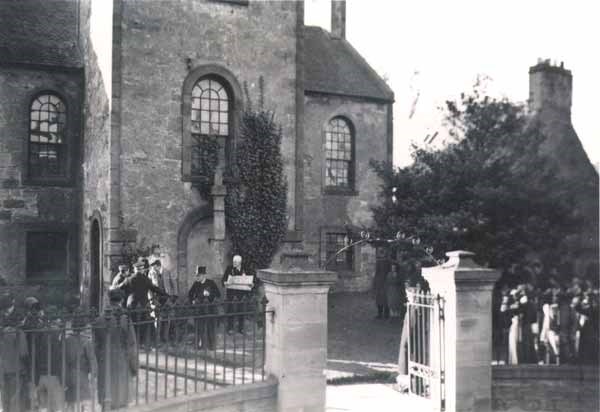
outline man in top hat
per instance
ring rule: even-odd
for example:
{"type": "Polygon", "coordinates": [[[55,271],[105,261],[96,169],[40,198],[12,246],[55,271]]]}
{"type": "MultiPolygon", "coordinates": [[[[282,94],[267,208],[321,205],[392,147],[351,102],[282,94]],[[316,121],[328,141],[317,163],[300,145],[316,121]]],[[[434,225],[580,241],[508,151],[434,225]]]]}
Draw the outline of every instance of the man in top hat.
{"type": "Polygon", "coordinates": [[[205,346],[208,350],[213,350],[215,346],[215,317],[206,317],[206,315],[213,315],[217,314],[216,306],[213,304],[215,299],[219,299],[221,295],[217,284],[212,280],[207,278],[206,273],[206,267],[198,266],[196,270],[197,279],[192,285],[188,294],[188,297],[191,304],[198,305],[197,332],[201,337],[201,346],[205,346]]]}

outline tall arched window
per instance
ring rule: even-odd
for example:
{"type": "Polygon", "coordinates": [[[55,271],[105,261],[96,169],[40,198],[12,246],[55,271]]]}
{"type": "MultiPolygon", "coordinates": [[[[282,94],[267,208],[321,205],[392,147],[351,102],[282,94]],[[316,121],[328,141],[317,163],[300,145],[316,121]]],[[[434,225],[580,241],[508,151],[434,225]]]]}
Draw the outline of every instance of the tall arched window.
{"type": "Polygon", "coordinates": [[[191,123],[190,121],[192,140],[191,167],[191,176],[195,177],[212,179],[218,157],[218,145],[225,145],[226,157],[228,150],[230,131],[230,113],[231,107],[229,94],[224,84],[215,77],[208,76],[199,79],[193,86],[191,94],[191,123]]]}
{"type": "Polygon", "coordinates": [[[30,105],[30,121],[28,169],[29,177],[42,178],[65,177],[67,173],[67,135],[66,131],[67,117],[65,104],[61,98],[51,93],[45,93],[37,96],[30,105]]]}
{"type": "Polygon", "coordinates": [[[217,79],[206,77],[199,80],[194,86],[192,90],[192,103],[191,122],[193,134],[219,136],[229,136],[229,96],[227,91],[223,85],[217,79]]]}
{"type": "Polygon", "coordinates": [[[353,189],[354,177],[353,167],[354,163],[354,138],[353,129],[349,121],[341,117],[334,117],[328,124],[325,131],[325,187],[332,189],[342,189],[349,190],[353,189]]]}

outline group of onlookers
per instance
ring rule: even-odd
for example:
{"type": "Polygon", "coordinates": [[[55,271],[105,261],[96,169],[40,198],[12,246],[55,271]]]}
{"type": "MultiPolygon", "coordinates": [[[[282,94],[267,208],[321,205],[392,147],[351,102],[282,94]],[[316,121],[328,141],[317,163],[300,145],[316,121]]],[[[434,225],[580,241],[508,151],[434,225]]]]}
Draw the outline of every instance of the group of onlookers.
{"type": "Polygon", "coordinates": [[[569,281],[560,281],[557,276],[551,275],[546,278],[538,277],[534,285],[532,281],[520,283],[511,288],[507,286],[502,287],[497,294],[497,302],[494,315],[495,362],[511,364],[536,363],[540,364],[587,363],[597,364],[600,345],[599,318],[599,297],[598,280],[593,277],[584,278],[574,277],[569,281]]]}
{"type": "MultiPolygon", "coordinates": [[[[99,316],[92,317],[90,312],[79,307],[77,301],[58,313],[48,313],[36,297],[27,297],[23,302],[19,302],[7,295],[2,297],[2,312],[0,322],[0,383],[3,412],[45,409],[49,411],[67,410],[72,412],[76,406],[98,401],[102,404],[107,397],[106,387],[110,384],[110,404],[103,405],[109,410],[128,406],[130,377],[137,373],[136,337],[127,315],[110,316],[108,312],[99,316]],[[105,368],[108,363],[111,369],[105,368]]],[[[113,306],[119,302],[113,299],[113,306]]]]}
{"type": "Polygon", "coordinates": [[[236,255],[220,281],[227,300],[220,301],[222,293],[214,280],[208,278],[204,267],[197,267],[195,280],[186,296],[179,297],[177,283],[168,272],[163,270],[159,259],[140,258],[133,265],[133,274],[127,265],[120,265],[108,292],[108,304],[102,314],[98,315],[79,306],[79,299],[74,299],[61,312],[51,313],[34,296],[17,303],[10,294],[0,295],[0,392],[3,412],[34,410],[46,407],[49,411],[72,410],[77,406],[97,402],[105,409],[126,408],[132,396],[132,380],[138,369],[138,344],[150,346],[161,341],[181,343],[189,330],[193,331],[195,348],[215,350],[217,314],[226,317],[227,333],[244,332],[245,319],[248,313],[254,313],[255,308],[250,305],[256,286],[255,278],[242,267],[242,258],[236,255]]]}

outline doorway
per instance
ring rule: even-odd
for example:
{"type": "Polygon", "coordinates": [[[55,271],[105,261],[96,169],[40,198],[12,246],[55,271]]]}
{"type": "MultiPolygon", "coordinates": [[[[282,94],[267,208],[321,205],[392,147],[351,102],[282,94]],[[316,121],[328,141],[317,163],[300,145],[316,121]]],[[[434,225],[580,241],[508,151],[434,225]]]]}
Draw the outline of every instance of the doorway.
{"type": "Polygon", "coordinates": [[[100,225],[98,218],[93,218],[91,226],[90,257],[90,307],[100,311],[101,309],[101,298],[103,293],[102,288],[102,265],[101,261],[102,251],[102,235],[100,225]]]}

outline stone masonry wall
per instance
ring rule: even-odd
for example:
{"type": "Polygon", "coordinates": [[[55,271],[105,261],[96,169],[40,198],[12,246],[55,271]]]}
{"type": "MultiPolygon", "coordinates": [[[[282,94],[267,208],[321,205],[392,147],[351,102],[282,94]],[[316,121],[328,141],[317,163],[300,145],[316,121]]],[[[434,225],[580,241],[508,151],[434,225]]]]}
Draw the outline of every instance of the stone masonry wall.
{"type": "MultiPolygon", "coordinates": [[[[305,128],[304,179],[304,211],[306,218],[304,222],[304,236],[307,250],[323,259],[324,249],[322,232],[328,228],[340,230],[348,223],[359,226],[370,226],[372,222],[371,206],[376,203],[380,182],[369,166],[370,159],[386,160],[388,155],[387,122],[387,105],[368,101],[327,95],[306,95],[305,100],[305,128]],[[325,161],[324,156],[325,127],[332,117],[342,116],[351,121],[355,129],[355,193],[340,195],[327,194],[324,190],[323,166],[325,161]]],[[[365,291],[371,287],[375,264],[375,250],[368,245],[355,249],[354,272],[338,273],[338,283],[334,289],[338,291],[365,291]]]]}
{"type": "Polygon", "coordinates": [[[295,181],[295,88],[296,6],[294,2],[251,2],[244,4],[211,1],[145,2],[124,0],[122,13],[121,147],[121,205],[125,228],[138,230],[138,243],[142,238],[149,244],[160,244],[161,253],[171,265],[168,270],[176,270],[177,233],[186,215],[205,204],[191,184],[182,182],[182,87],[189,70],[207,64],[218,65],[230,71],[241,85],[246,82],[254,100],[258,99],[258,78],[263,75],[265,82],[265,108],[275,110],[276,120],[281,123],[283,134],[282,149],[288,181],[289,228],[293,228],[295,181]]]}
{"type": "Polygon", "coordinates": [[[518,366],[493,366],[492,371],[492,410],[499,412],[507,411],[516,412],[526,411],[539,412],[571,412],[594,411],[600,410],[600,403],[598,389],[598,367],[580,367],[567,365],[555,366],[520,365],[518,366]]]}
{"type": "MultiPolygon", "coordinates": [[[[83,144],[82,157],[83,179],[82,184],[83,192],[81,226],[81,251],[80,288],[83,302],[89,302],[91,264],[90,235],[92,217],[99,218],[101,227],[101,237],[104,243],[102,250],[107,251],[107,231],[110,183],[110,147],[109,143],[110,131],[109,103],[93,43],[89,37],[90,31],[90,0],[82,2],[81,8],[82,34],[82,42],[85,55],[85,90],[83,106],[83,144]]],[[[111,281],[111,274],[107,266],[107,262],[103,259],[102,264],[103,271],[102,276],[106,284],[111,281]]],[[[105,24],[112,24],[108,20],[105,24]]]]}
{"type": "MultiPolygon", "coordinates": [[[[45,228],[49,225],[59,225],[62,229],[75,230],[79,222],[80,195],[76,182],[71,186],[45,186],[25,184],[25,149],[27,144],[29,129],[29,106],[34,95],[42,90],[53,90],[62,94],[67,101],[68,127],[73,139],[70,143],[78,145],[80,136],[80,109],[82,83],[80,74],[76,72],[44,71],[6,66],[0,66],[0,98],[3,102],[0,106],[0,259],[3,263],[0,268],[0,276],[10,283],[21,283],[25,281],[26,262],[25,231],[29,228],[45,228]]],[[[77,277],[77,233],[71,243],[71,276],[77,277]]],[[[80,169],[74,167],[75,174],[80,169]]],[[[77,163],[77,156],[72,160],[77,163]]],[[[76,174],[74,181],[78,181],[76,174]]]]}

